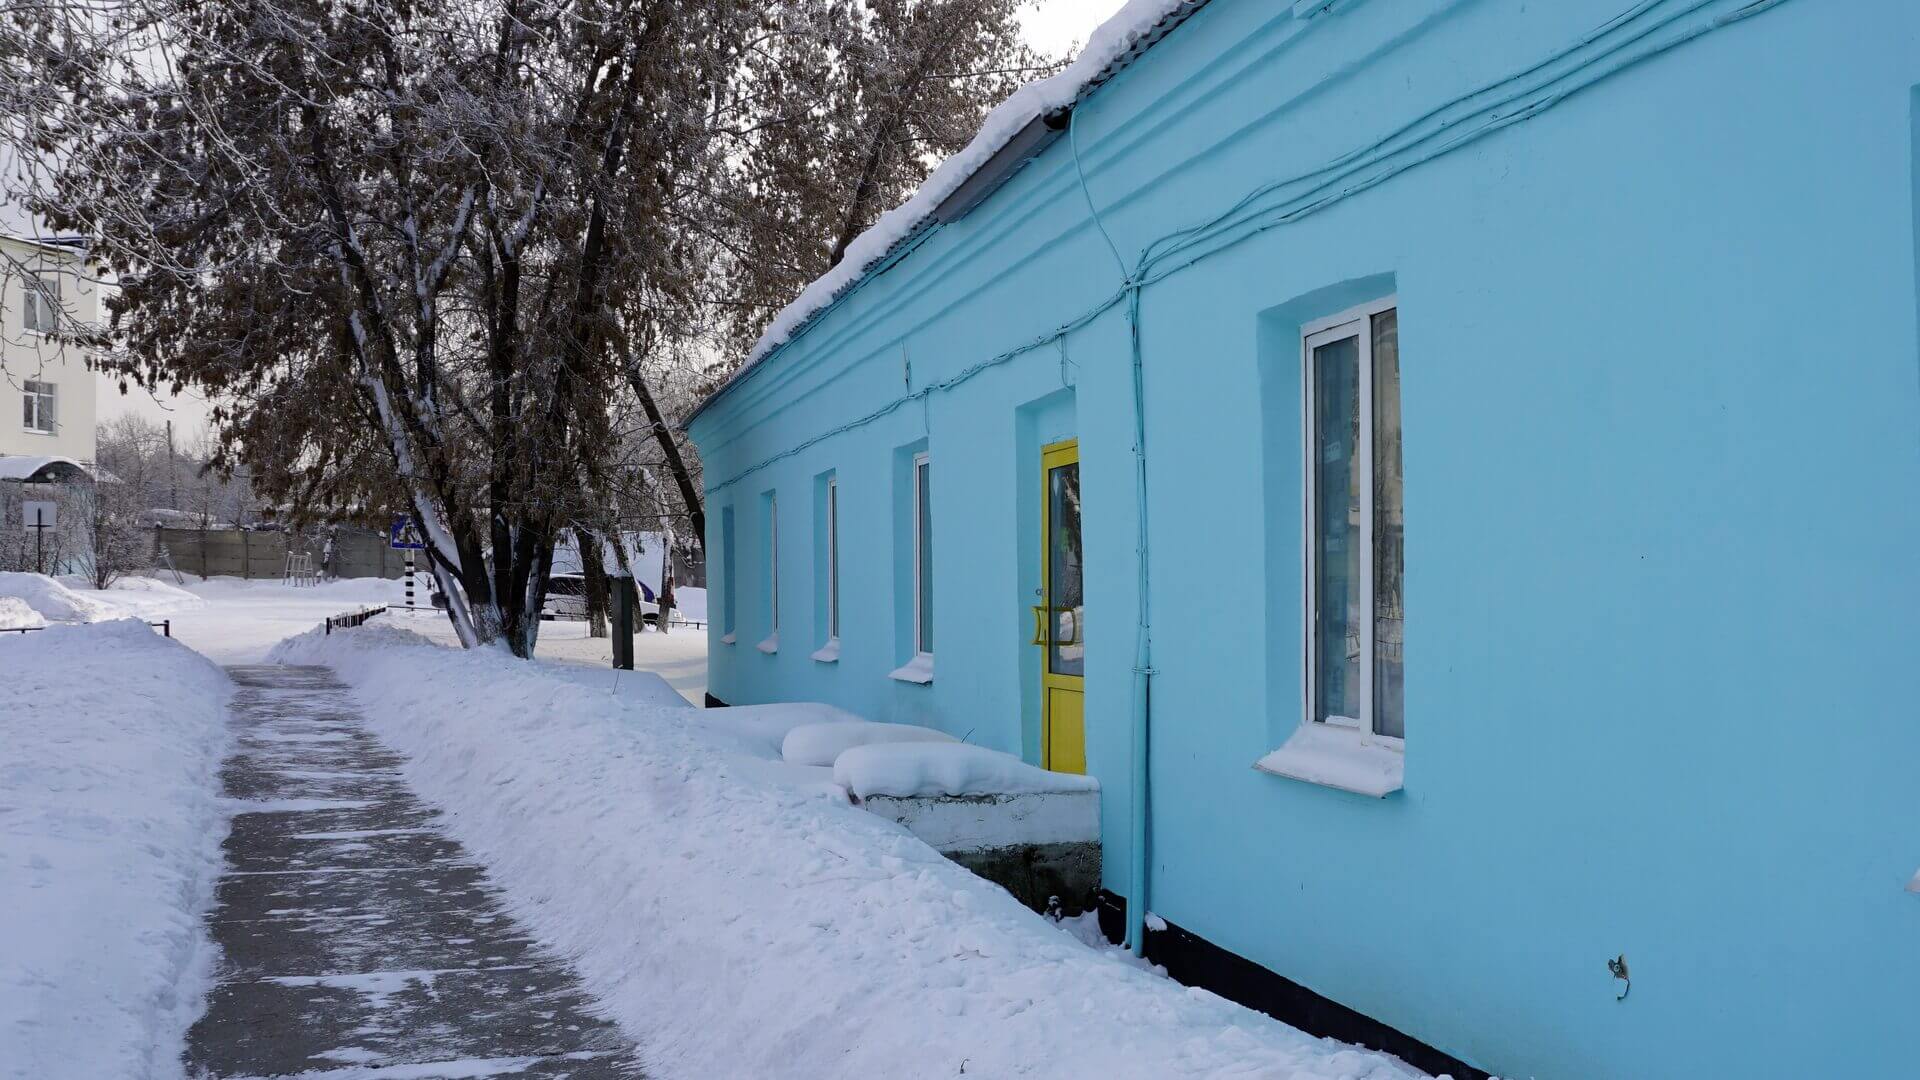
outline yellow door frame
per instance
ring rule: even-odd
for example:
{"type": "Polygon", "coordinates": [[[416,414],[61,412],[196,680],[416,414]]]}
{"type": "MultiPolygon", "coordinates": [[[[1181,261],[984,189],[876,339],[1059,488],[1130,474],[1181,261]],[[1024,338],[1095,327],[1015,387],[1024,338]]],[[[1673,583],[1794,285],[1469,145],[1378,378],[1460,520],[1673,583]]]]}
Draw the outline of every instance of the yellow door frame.
{"type": "MultiPolygon", "coordinates": [[[[1054,605],[1051,575],[1052,553],[1052,525],[1051,472],[1057,468],[1079,462],[1077,438],[1042,446],[1040,562],[1042,604],[1037,606],[1034,643],[1043,651],[1040,659],[1041,685],[1040,690],[1042,767],[1057,771],[1085,773],[1084,677],[1054,674],[1051,663],[1054,639],[1060,625],[1054,605]],[[1061,709],[1060,723],[1071,730],[1059,732],[1065,742],[1057,749],[1055,745],[1056,706],[1061,709]]],[[[1076,619],[1073,630],[1076,636],[1083,634],[1076,619]]]]}

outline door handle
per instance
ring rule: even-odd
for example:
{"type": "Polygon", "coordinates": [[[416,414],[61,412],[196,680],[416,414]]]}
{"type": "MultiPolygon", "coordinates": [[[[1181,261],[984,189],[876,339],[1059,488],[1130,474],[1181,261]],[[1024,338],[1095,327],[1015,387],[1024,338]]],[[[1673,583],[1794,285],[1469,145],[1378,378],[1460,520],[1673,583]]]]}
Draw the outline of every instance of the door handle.
{"type": "Polygon", "coordinates": [[[1044,605],[1033,605],[1032,610],[1035,620],[1033,640],[1029,643],[1036,646],[1044,646],[1048,644],[1047,636],[1048,606],[1044,605]]]}

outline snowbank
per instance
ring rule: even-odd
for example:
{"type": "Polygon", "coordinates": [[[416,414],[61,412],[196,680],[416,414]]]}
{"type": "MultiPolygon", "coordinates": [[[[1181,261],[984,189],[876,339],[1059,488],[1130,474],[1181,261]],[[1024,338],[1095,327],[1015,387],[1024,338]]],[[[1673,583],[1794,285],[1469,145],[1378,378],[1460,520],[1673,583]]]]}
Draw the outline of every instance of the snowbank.
{"type": "MultiPolygon", "coordinates": [[[[203,606],[205,601],[184,589],[151,578],[127,577],[115,582],[107,591],[94,590],[86,578],[68,575],[57,578],[25,572],[0,572],[0,607],[8,597],[23,604],[51,623],[82,623],[134,617],[152,619],[203,606]]],[[[0,625],[5,625],[4,614],[0,614],[0,625]]]]}
{"type": "Polygon", "coordinates": [[[880,743],[953,743],[957,741],[950,735],[925,726],[873,722],[860,719],[797,726],[786,734],[781,744],[781,758],[791,764],[817,766],[833,766],[843,753],[853,748],[880,743]]]}
{"type": "Polygon", "coordinates": [[[960,743],[924,742],[873,743],[853,747],[840,754],[833,763],[833,780],[859,798],[877,795],[906,797],[1077,792],[1100,790],[1096,779],[1086,776],[1042,770],[1004,752],[960,743]]]}
{"type": "Polygon", "coordinates": [[[407,756],[406,777],[447,812],[447,826],[488,868],[516,916],[542,941],[571,958],[607,1010],[641,1041],[654,1075],[714,1077],[1142,1077],[1403,1078],[1417,1075],[1389,1057],[1313,1038],[1205,992],[1185,988],[1090,948],[897,827],[857,808],[752,777],[771,762],[740,752],[740,738],[710,726],[700,710],[647,705],[558,678],[546,665],[509,661],[493,650],[445,650],[378,623],[343,633],[302,635],[274,651],[280,661],[330,664],[356,688],[380,737],[407,756]]]}
{"type": "Polygon", "coordinates": [[[227,743],[228,680],[214,665],[134,620],[56,627],[34,634],[0,636],[0,670],[7,672],[5,705],[0,706],[0,947],[0,1075],[12,1080],[179,1076],[183,1034],[199,1008],[211,960],[200,918],[221,863],[220,844],[226,830],[217,774],[227,743]]]}
{"type": "Polygon", "coordinates": [[[115,580],[105,592],[92,590],[90,582],[83,578],[67,576],[59,580],[69,588],[101,603],[111,606],[124,615],[132,615],[152,619],[158,619],[180,611],[194,610],[205,606],[206,601],[184,588],[153,577],[129,576],[115,580]]]}
{"type": "Polygon", "coordinates": [[[24,600],[13,596],[0,596],[0,629],[38,628],[46,626],[46,619],[24,600]]]}
{"type": "MultiPolygon", "coordinates": [[[[204,605],[169,616],[174,636],[219,663],[257,663],[281,639],[304,632],[322,623],[329,616],[347,613],[368,606],[401,602],[403,585],[400,580],[376,578],[341,579],[305,587],[294,587],[277,580],[216,577],[205,580],[190,579],[188,588],[204,605]]],[[[436,611],[417,614],[421,620],[446,622],[445,614],[436,611]]]]}
{"type": "Polygon", "coordinates": [[[126,613],[111,603],[77,592],[53,577],[25,572],[0,572],[0,597],[12,597],[22,601],[49,622],[64,623],[86,623],[121,617],[126,613]]]}
{"type": "Polygon", "coordinates": [[[773,318],[750,352],[743,373],[787,341],[814,315],[825,308],[934,214],[935,210],[1033,119],[1074,103],[1082,90],[1187,0],[1131,0],[1093,31],[1081,53],[1060,73],[1022,86],[988,114],[974,140],[939,166],[908,201],[881,216],[873,225],[851,242],[842,261],[814,282],[773,318]]]}

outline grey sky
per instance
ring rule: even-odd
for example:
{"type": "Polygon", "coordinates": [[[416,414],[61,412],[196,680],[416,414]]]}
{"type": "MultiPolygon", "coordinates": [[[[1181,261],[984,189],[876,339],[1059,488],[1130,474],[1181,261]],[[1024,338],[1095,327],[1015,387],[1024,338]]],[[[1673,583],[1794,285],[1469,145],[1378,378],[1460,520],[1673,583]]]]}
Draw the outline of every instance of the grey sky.
{"type": "Polygon", "coordinates": [[[1122,6],[1122,0],[1039,0],[1021,16],[1025,36],[1032,45],[1045,51],[1060,52],[1075,44],[1083,44],[1092,30],[1122,6]]]}

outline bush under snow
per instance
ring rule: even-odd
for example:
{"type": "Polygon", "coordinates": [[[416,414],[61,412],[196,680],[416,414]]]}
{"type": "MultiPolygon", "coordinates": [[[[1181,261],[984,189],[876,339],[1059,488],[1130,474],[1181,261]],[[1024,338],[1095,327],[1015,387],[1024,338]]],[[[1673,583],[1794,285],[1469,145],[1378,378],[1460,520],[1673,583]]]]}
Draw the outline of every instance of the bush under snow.
{"type": "Polygon", "coordinates": [[[135,620],[0,635],[0,671],[6,672],[5,704],[0,705],[0,1076],[13,1080],[179,1076],[180,1041],[197,1011],[210,957],[200,919],[221,864],[220,843],[226,832],[217,774],[227,745],[228,680],[213,664],[135,620]]]}
{"type": "Polygon", "coordinates": [[[545,664],[505,660],[496,650],[450,651],[378,623],[350,632],[292,638],[273,653],[281,662],[330,664],[355,687],[378,734],[409,758],[403,770],[418,792],[446,809],[448,827],[486,866],[515,914],[538,938],[570,957],[608,1011],[639,1039],[656,1075],[766,1077],[1246,1077],[1396,1080],[1417,1075],[1395,1059],[1307,1035],[1200,990],[1188,989],[1083,943],[894,825],[833,797],[837,786],[775,783],[768,776],[827,771],[767,761],[765,723],[740,733],[698,711],[625,698],[614,684],[564,676],[545,664]]]}

